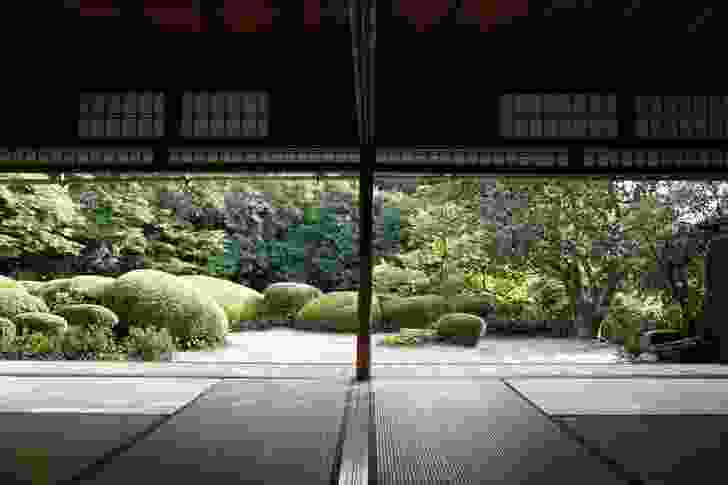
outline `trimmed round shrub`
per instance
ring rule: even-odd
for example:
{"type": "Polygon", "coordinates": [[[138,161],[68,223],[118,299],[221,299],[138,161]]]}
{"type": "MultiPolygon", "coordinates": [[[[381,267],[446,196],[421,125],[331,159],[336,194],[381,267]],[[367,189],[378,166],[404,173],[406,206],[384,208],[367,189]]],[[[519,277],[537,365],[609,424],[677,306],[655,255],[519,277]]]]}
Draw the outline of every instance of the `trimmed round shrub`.
{"type": "Polygon", "coordinates": [[[96,327],[113,328],[118,324],[119,320],[118,316],[112,311],[105,307],[98,305],[82,304],[76,305],[66,305],[55,308],[54,313],[66,319],[69,325],[74,326],[80,326],[86,328],[96,327]]]}
{"type": "Polygon", "coordinates": [[[383,317],[387,322],[391,322],[395,328],[418,328],[422,329],[427,328],[441,316],[451,310],[449,303],[445,297],[438,295],[423,295],[419,296],[400,298],[393,298],[388,301],[382,303],[383,313],[383,317]]]}
{"type": "Polygon", "coordinates": [[[38,290],[38,295],[46,301],[50,298],[52,298],[54,294],[60,291],[66,291],[70,289],[71,283],[71,278],[62,278],[45,282],[38,290]]]}
{"type": "Polygon", "coordinates": [[[0,288],[13,288],[20,287],[20,286],[17,281],[11,278],[4,276],[0,275],[0,288]]]}
{"type": "MultiPolygon", "coordinates": [[[[60,340],[59,346],[66,358],[73,360],[78,360],[89,356],[93,356],[101,360],[114,356],[125,350],[122,346],[117,346],[113,340],[113,335],[108,328],[96,327],[87,328],[78,326],[71,326],[62,336],[60,340]]],[[[118,360],[117,356],[112,360],[118,360]]]]}
{"type": "Polygon", "coordinates": [[[682,307],[678,304],[674,303],[665,307],[662,313],[662,317],[659,321],[660,325],[663,329],[677,330],[684,331],[686,334],[687,329],[683,322],[683,312],[682,307]]]}
{"type": "Polygon", "coordinates": [[[27,332],[39,332],[48,335],[59,335],[64,333],[68,329],[68,324],[65,318],[51,313],[39,312],[29,312],[16,315],[13,319],[19,334],[24,334],[27,332]]]}
{"type": "Polygon", "coordinates": [[[478,316],[465,313],[449,313],[439,318],[432,326],[440,337],[480,337],[482,330],[485,326],[484,320],[478,316]]]}
{"type": "Polygon", "coordinates": [[[0,317],[5,317],[13,320],[16,315],[29,312],[49,312],[49,308],[41,298],[31,295],[21,288],[0,288],[0,317]]]}
{"type": "Polygon", "coordinates": [[[116,278],[102,276],[90,275],[80,275],[72,278],[70,280],[69,290],[74,293],[87,298],[89,300],[99,301],[107,287],[113,284],[116,278]]]}
{"type": "Polygon", "coordinates": [[[459,313],[466,313],[479,316],[483,318],[491,317],[495,311],[495,307],[490,297],[463,295],[459,295],[447,300],[453,311],[459,313]]]}
{"type": "Polygon", "coordinates": [[[315,287],[304,283],[286,282],[275,283],[267,287],[263,293],[264,299],[261,306],[260,316],[267,319],[278,320],[292,319],[307,303],[317,298],[324,296],[324,292],[315,287]]]}
{"type": "Polygon", "coordinates": [[[35,296],[39,296],[40,289],[45,285],[45,282],[39,281],[24,280],[20,280],[16,282],[18,287],[25,289],[28,293],[35,296]]]}
{"type": "Polygon", "coordinates": [[[164,328],[158,330],[153,328],[130,328],[130,334],[125,340],[124,345],[128,352],[130,358],[136,357],[146,361],[171,360],[172,353],[175,351],[174,341],[168,330],[164,328]]]}
{"type": "Polygon", "coordinates": [[[630,336],[639,334],[642,317],[638,312],[627,307],[619,305],[613,305],[610,309],[607,317],[603,320],[599,326],[598,336],[605,336],[612,340],[624,340],[630,336]]]}
{"type": "MultiPolygon", "coordinates": [[[[294,328],[327,331],[334,331],[344,333],[357,333],[359,328],[358,311],[358,292],[352,291],[339,291],[332,292],[310,301],[303,306],[296,315],[294,323],[294,328]]],[[[370,328],[381,319],[378,297],[373,293],[370,317],[370,328]]]]}
{"type": "Polygon", "coordinates": [[[0,347],[10,344],[16,336],[16,326],[9,318],[0,317],[0,347]]]}
{"type": "Polygon", "coordinates": [[[230,324],[230,328],[236,328],[239,326],[239,322],[256,320],[258,313],[258,306],[242,303],[225,306],[223,309],[227,317],[230,324]]]}
{"type": "Polygon", "coordinates": [[[48,335],[35,331],[27,334],[15,337],[12,346],[13,351],[17,354],[19,358],[28,357],[34,360],[38,357],[50,354],[57,354],[59,351],[58,336],[52,335],[48,335]]]}
{"type": "Polygon", "coordinates": [[[183,275],[178,277],[191,285],[198,291],[212,298],[224,311],[231,325],[240,321],[257,319],[259,312],[263,307],[264,295],[251,288],[224,279],[201,275],[183,275]]]}
{"type": "Polygon", "coordinates": [[[200,292],[182,279],[170,274],[156,270],[134,270],[119,277],[107,288],[102,297],[102,305],[113,311],[128,328],[135,327],[143,328],[154,327],[158,329],[166,328],[183,349],[210,349],[224,345],[224,338],[229,328],[228,320],[223,310],[214,300],[200,292]]]}

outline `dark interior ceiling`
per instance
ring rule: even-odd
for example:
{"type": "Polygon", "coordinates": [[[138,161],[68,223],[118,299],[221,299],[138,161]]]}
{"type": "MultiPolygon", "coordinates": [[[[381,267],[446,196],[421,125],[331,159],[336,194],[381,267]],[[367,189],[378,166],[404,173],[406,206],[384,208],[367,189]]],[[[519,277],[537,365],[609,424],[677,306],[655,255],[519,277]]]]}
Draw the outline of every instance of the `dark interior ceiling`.
{"type": "MultiPolygon", "coordinates": [[[[721,94],[722,78],[719,59],[726,20],[721,9],[694,2],[552,0],[548,2],[528,1],[528,15],[507,11],[508,1],[486,12],[502,12],[491,32],[482,32],[476,16],[463,14],[489,2],[444,1],[446,15],[424,32],[417,32],[414,23],[427,18],[425,4],[436,14],[438,1],[420,2],[420,11],[412,10],[413,2],[378,2],[376,43],[375,84],[377,144],[474,145],[492,120],[498,95],[511,91],[603,91],[645,94],[721,94]]],[[[197,12],[209,15],[208,32],[160,33],[159,24],[144,15],[144,1],[124,3],[119,17],[81,17],[75,7],[29,18],[24,29],[18,21],[17,49],[6,53],[5,64],[8,69],[4,105],[7,120],[3,143],[59,143],[72,133],[78,105],[78,89],[123,89],[173,88],[186,89],[270,89],[273,130],[269,142],[278,145],[356,145],[354,80],[350,31],[333,16],[324,16],[315,32],[305,32],[302,8],[271,1],[280,14],[253,34],[225,32],[225,19],[217,16],[215,2],[201,4],[197,12]]],[[[321,1],[324,11],[342,14],[340,3],[321,1]]]]}

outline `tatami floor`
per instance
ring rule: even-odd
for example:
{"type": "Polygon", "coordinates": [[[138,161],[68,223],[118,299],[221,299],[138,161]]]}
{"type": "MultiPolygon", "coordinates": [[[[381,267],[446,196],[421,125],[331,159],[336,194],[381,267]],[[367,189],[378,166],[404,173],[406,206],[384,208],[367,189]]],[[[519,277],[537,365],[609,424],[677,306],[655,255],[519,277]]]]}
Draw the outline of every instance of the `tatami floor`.
{"type": "Polygon", "coordinates": [[[303,364],[24,362],[0,362],[0,483],[150,483],[154,476],[176,483],[288,483],[347,483],[416,484],[431,483],[632,483],[677,484],[699,479],[701,483],[723,483],[721,460],[728,438],[728,368],[716,365],[648,364],[505,364],[373,365],[369,383],[355,383],[352,365],[303,364]]]}

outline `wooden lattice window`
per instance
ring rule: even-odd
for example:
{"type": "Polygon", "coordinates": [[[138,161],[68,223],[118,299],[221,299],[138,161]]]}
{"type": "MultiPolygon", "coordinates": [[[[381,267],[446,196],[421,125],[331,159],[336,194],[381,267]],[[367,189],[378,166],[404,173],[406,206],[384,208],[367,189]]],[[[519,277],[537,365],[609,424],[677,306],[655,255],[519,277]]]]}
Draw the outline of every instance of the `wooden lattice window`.
{"type": "Polygon", "coordinates": [[[267,137],[269,130],[269,102],[267,93],[261,92],[225,92],[221,91],[205,92],[187,92],[183,95],[181,133],[184,138],[256,138],[267,137]]]}
{"type": "Polygon", "coordinates": [[[80,115],[78,125],[78,134],[80,138],[90,139],[107,138],[159,138],[164,136],[164,119],[165,97],[164,93],[147,91],[139,92],[130,91],[118,93],[82,93],[80,99],[80,115]]]}

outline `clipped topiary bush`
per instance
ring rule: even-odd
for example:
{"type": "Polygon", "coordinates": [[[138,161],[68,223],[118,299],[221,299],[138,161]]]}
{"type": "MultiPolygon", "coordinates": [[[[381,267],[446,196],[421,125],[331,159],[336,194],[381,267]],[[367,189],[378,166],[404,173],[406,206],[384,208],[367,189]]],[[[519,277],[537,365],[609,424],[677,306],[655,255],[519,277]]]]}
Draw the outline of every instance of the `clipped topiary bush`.
{"type": "Polygon", "coordinates": [[[114,361],[119,358],[117,354],[124,351],[123,347],[117,346],[113,339],[112,333],[109,328],[97,327],[86,328],[78,326],[71,326],[60,340],[60,348],[67,359],[74,360],[79,360],[91,356],[104,360],[109,357],[114,356],[114,361]]]}
{"type": "Polygon", "coordinates": [[[82,304],[76,305],[64,305],[55,309],[54,313],[64,318],[68,321],[69,326],[78,326],[86,328],[95,327],[103,327],[111,329],[118,324],[119,320],[117,316],[109,309],[99,305],[82,304]]]}
{"type": "Polygon", "coordinates": [[[10,278],[0,275],[0,288],[13,288],[20,287],[20,286],[14,279],[10,278]]]}
{"type": "Polygon", "coordinates": [[[41,298],[31,295],[21,288],[0,288],[0,317],[5,317],[12,320],[18,314],[30,312],[49,312],[49,308],[41,298]]]}
{"type": "Polygon", "coordinates": [[[158,330],[150,327],[151,328],[130,328],[130,334],[125,340],[124,344],[128,352],[129,357],[140,357],[145,361],[171,360],[172,353],[175,351],[174,341],[168,330],[164,328],[158,330]]]}
{"type": "Polygon", "coordinates": [[[13,319],[19,334],[36,331],[48,335],[59,335],[65,332],[68,327],[67,321],[61,316],[43,312],[29,312],[16,315],[13,319]]]}
{"type": "Polygon", "coordinates": [[[442,337],[469,337],[477,339],[481,336],[486,325],[484,320],[477,316],[465,313],[449,313],[439,318],[431,327],[436,330],[438,335],[442,337]]]}
{"type": "Polygon", "coordinates": [[[12,343],[16,336],[16,327],[14,323],[9,319],[0,316],[0,349],[12,343]]]}

